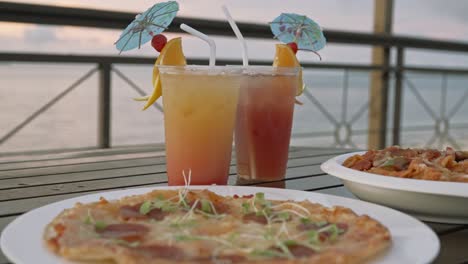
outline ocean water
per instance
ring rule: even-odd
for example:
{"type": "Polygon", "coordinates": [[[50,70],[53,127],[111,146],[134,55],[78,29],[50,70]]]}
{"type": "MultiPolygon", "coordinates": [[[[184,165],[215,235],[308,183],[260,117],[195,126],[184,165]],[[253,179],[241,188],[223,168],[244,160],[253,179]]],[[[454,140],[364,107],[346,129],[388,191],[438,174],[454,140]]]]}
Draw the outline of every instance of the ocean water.
{"type": "MultiPolygon", "coordinates": [[[[3,142],[2,138],[50,100],[59,94],[94,67],[94,65],[72,64],[21,64],[0,64],[0,153],[35,150],[92,147],[97,143],[98,73],[94,74],[59,101],[22,128],[15,135],[3,142]]],[[[343,71],[337,70],[319,70],[315,69],[304,72],[304,79],[309,91],[326,111],[324,115],[320,107],[310,101],[303,95],[299,98],[304,104],[295,108],[292,145],[324,146],[334,146],[336,137],[343,141],[347,132],[342,128],[334,135],[335,123],[348,122],[352,128],[351,143],[342,146],[366,148],[367,110],[359,114],[359,109],[365,109],[368,102],[369,73],[365,71],[350,71],[346,83],[343,71]],[[348,86],[346,100],[343,95],[343,85],[348,86]],[[316,137],[303,137],[311,133],[316,137]],[[343,111],[344,101],[347,105],[343,111]]],[[[423,146],[431,142],[435,134],[434,121],[449,113],[454,112],[450,120],[449,138],[460,148],[468,148],[468,102],[461,100],[468,89],[468,77],[448,76],[445,103],[442,89],[443,79],[440,75],[416,74],[408,74],[407,78],[415,86],[416,94],[405,84],[403,98],[402,127],[407,128],[418,126],[429,126],[424,131],[416,130],[402,132],[402,146],[423,146]],[[419,103],[418,94],[426,103],[419,103]],[[457,112],[453,109],[457,103],[459,106],[457,112]]],[[[141,112],[142,103],[131,100],[139,94],[128,84],[113,72],[112,77],[112,113],[111,144],[115,146],[164,142],[163,116],[155,107],[141,112]]],[[[114,67],[147,93],[151,92],[152,66],[117,65],[114,67]]],[[[453,145],[449,140],[434,140],[433,147],[453,145]]],[[[390,93],[389,112],[393,113],[393,88],[390,93]]],[[[393,118],[389,114],[389,122],[393,118]]]]}

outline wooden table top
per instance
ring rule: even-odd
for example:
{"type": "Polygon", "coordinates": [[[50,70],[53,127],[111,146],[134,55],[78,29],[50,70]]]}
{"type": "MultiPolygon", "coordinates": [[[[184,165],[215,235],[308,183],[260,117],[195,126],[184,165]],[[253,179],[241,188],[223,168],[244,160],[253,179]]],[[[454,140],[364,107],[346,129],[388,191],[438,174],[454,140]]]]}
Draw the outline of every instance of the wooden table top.
{"type": "MultiPolygon", "coordinates": [[[[18,216],[32,209],[54,202],[91,193],[96,193],[111,190],[148,186],[162,186],[167,185],[164,148],[154,147],[117,148],[106,150],[92,150],[69,153],[40,155],[17,157],[0,157],[0,231],[18,216]]],[[[343,185],[340,180],[324,173],[320,169],[321,163],[337,155],[352,151],[347,149],[291,147],[289,158],[287,174],[284,181],[258,184],[255,186],[282,186],[288,189],[304,190],[341,196],[355,198],[343,185]]],[[[441,251],[435,263],[468,263],[468,225],[458,225],[431,223],[426,222],[439,236],[441,243],[441,251]]],[[[236,167],[233,161],[230,170],[229,184],[236,185],[236,167]]],[[[10,263],[0,251],[0,264],[10,263]]],[[[416,252],[413,254],[424,254],[424,252],[416,252]]]]}

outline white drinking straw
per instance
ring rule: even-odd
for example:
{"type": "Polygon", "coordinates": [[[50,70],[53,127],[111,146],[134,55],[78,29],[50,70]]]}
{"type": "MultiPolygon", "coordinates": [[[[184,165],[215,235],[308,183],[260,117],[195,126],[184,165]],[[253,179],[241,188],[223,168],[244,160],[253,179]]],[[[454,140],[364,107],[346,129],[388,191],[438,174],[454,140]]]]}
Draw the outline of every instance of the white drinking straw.
{"type": "Polygon", "coordinates": [[[180,24],[180,28],[186,32],[195,36],[203,40],[209,44],[210,50],[209,66],[215,66],[216,58],[216,46],[214,40],[209,37],[203,33],[185,24],[180,24]]]}
{"type": "MultiPolygon", "coordinates": [[[[246,42],[243,37],[237,25],[231,15],[228,9],[225,5],[224,6],[223,4],[222,9],[230,25],[241,45],[242,52],[243,66],[245,67],[249,66],[248,57],[248,51],[246,42]]],[[[247,143],[249,149],[248,151],[249,159],[250,175],[251,179],[256,179],[257,177],[256,172],[256,168],[255,151],[254,146],[252,142],[251,143],[252,139],[250,136],[247,143]]]]}
{"type": "Polygon", "coordinates": [[[236,36],[240,42],[242,50],[243,66],[247,66],[249,65],[248,60],[248,52],[247,45],[237,25],[231,16],[229,12],[229,11],[225,5],[224,6],[223,4],[222,9],[230,25],[236,36]]]}

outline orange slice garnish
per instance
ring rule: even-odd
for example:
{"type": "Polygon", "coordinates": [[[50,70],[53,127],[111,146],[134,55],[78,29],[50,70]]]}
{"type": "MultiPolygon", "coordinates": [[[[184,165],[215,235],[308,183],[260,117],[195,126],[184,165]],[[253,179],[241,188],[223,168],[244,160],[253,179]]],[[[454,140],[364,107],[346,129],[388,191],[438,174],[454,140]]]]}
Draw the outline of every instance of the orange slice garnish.
{"type": "MultiPolygon", "coordinates": [[[[162,96],[162,89],[158,65],[182,66],[186,65],[186,60],[182,48],[182,42],[180,37],[169,40],[166,44],[162,50],[155,63],[153,70],[153,74],[152,83],[154,88],[152,94],[148,97],[147,102],[143,109],[144,111],[153,104],[155,103],[158,98],[162,96]]],[[[136,100],[143,100],[147,99],[144,97],[142,98],[137,98],[136,100]]]]}
{"type": "MultiPolygon", "coordinates": [[[[301,66],[295,54],[291,48],[291,47],[286,44],[276,44],[276,52],[275,57],[273,62],[273,66],[280,67],[299,67],[301,66]]],[[[298,79],[298,85],[296,91],[296,96],[297,96],[301,95],[305,87],[303,83],[302,73],[302,69],[299,70],[298,79]]]]}

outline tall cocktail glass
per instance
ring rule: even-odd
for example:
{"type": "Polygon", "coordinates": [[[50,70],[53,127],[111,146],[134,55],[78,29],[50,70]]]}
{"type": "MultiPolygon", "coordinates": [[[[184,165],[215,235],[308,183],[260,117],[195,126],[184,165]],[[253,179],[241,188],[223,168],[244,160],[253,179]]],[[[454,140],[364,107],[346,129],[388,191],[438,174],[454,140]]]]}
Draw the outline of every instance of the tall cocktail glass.
{"type": "Polygon", "coordinates": [[[191,174],[191,185],[227,184],[231,158],[235,120],[241,77],[241,71],[240,67],[220,66],[213,67],[207,66],[159,66],[163,95],[163,103],[165,122],[165,133],[168,181],[168,185],[185,185],[183,171],[186,175],[191,174]]]}
{"type": "Polygon", "coordinates": [[[296,90],[298,85],[298,78],[299,68],[250,66],[244,69],[239,98],[238,110],[235,132],[235,141],[238,179],[239,183],[278,180],[283,179],[286,171],[294,108],[296,90]]]}

